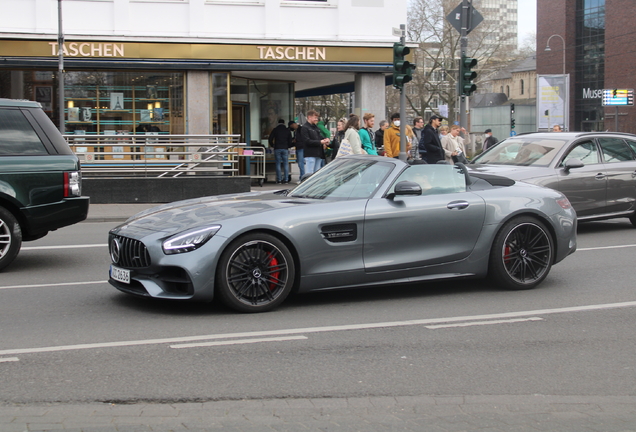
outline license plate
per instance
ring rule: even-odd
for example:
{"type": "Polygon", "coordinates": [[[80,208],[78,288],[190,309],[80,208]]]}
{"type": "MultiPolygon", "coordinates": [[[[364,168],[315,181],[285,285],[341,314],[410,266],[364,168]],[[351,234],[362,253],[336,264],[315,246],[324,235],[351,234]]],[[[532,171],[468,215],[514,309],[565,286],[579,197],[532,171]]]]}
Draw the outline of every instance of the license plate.
{"type": "Polygon", "coordinates": [[[115,280],[123,283],[130,284],[130,271],[116,267],[112,265],[111,264],[110,271],[110,277],[115,280]]]}

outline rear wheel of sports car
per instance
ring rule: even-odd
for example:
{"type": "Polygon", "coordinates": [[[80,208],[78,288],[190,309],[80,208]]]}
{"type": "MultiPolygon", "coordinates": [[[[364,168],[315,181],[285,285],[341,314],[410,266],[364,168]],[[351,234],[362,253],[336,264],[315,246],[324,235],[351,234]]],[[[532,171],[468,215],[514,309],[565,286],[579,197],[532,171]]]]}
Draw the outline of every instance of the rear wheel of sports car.
{"type": "Polygon", "coordinates": [[[9,211],[4,208],[0,207],[0,270],[1,270],[10,264],[17,255],[20,249],[22,241],[22,235],[20,226],[13,215],[9,211]]]}
{"type": "Polygon", "coordinates": [[[531,217],[520,217],[507,222],[496,237],[491,252],[489,274],[498,285],[506,289],[517,290],[532,289],[544,280],[550,271],[553,260],[554,248],[551,236],[544,224],[531,217]]]}
{"type": "Polygon", "coordinates": [[[217,293],[224,304],[232,309],[242,312],[264,312],[279,306],[289,294],[293,286],[295,275],[295,268],[293,258],[287,247],[275,237],[267,234],[258,233],[244,236],[234,241],[221,255],[217,280],[217,293]]]}

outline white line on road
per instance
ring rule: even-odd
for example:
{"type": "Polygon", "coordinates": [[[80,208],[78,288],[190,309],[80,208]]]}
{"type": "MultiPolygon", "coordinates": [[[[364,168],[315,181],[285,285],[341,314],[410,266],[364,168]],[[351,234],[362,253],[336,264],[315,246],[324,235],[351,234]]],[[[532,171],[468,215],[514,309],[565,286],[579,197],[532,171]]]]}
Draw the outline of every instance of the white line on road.
{"type": "Polygon", "coordinates": [[[99,349],[117,347],[125,347],[190,342],[206,340],[231,339],[254,337],[260,337],[314,333],[360,330],[378,329],[435,324],[439,323],[478,320],[505,319],[512,318],[564,313],[607,310],[612,309],[636,307],[636,301],[626,302],[534,310],[481,315],[426,319],[373,323],[287,329],[204,335],[155,339],[108,342],[84,344],[17,349],[0,350],[0,356],[33,353],[56,352],[89,349],[99,349]]]}
{"type": "Polygon", "coordinates": [[[171,345],[170,348],[178,349],[187,348],[203,347],[247,344],[265,342],[276,342],[280,341],[301,340],[305,340],[309,339],[305,336],[289,336],[287,337],[261,338],[245,339],[226,341],[207,342],[186,344],[171,345]]]}
{"type": "Polygon", "coordinates": [[[15,357],[9,357],[5,358],[0,358],[0,363],[5,362],[18,362],[19,360],[19,358],[15,357]]]}
{"type": "Polygon", "coordinates": [[[109,245],[105,244],[86,244],[84,245],[60,245],[46,246],[42,246],[22,247],[20,251],[37,250],[61,249],[70,249],[85,248],[106,247],[109,245]]]}
{"type": "Polygon", "coordinates": [[[476,326],[509,323],[514,323],[532,321],[539,321],[544,319],[538,317],[533,317],[529,318],[525,318],[504,320],[475,321],[461,323],[424,326],[428,329],[437,329],[446,328],[463,327],[476,326]]]}
{"type": "Polygon", "coordinates": [[[631,245],[626,245],[606,246],[602,247],[582,248],[577,248],[577,252],[580,251],[588,251],[597,250],[610,249],[625,248],[636,247],[636,244],[629,244],[631,245]]]}
{"type": "Polygon", "coordinates": [[[47,284],[40,284],[24,285],[4,286],[0,286],[0,290],[7,289],[35,288],[47,287],[66,286],[82,285],[97,284],[103,284],[109,281],[86,281],[84,282],[70,282],[47,284]]]}

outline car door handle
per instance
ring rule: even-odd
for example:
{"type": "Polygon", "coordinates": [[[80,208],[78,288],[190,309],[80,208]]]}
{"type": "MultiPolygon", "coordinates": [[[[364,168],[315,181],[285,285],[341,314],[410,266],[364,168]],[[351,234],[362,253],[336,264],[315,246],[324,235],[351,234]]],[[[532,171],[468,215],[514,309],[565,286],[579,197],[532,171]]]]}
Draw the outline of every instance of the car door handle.
{"type": "Polygon", "coordinates": [[[447,204],[447,208],[451,210],[456,210],[454,209],[461,210],[467,208],[470,204],[466,201],[454,201],[447,204]]]}
{"type": "Polygon", "coordinates": [[[600,180],[604,180],[606,177],[606,175],[602,173],[598,173],[595,177],[595,179],[600,180]]]}

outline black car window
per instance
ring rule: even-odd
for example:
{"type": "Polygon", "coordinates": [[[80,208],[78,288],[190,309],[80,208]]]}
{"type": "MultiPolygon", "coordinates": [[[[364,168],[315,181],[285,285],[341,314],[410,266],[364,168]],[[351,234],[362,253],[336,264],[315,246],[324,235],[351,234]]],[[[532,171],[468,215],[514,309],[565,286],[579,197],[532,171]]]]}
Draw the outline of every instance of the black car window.
{"type": "Polygon", "coordinates": [[[585,141],[578,144],[569,151],[564,158],[563,162],[573,158],[577,158],[586,165],[597,164],[599,163],[598,152],[597,146],[594,142],[590,141],[585,141]]]}
{"type": "Polygon", "coordinates": [[[48,154],[47,150],[37,134],[29,122],[21,111],[17,109],[0,109],[0,155],[44,155],[48,154]]]}
{"type": "Polygon", "coordinates": [[[616,162],[630,161],[635,159],[633,153],[627,144],[622,139],[616,138],[599,138],[598,140],[602,150],[604,161],[609,163],[616,162]]]}
{"type": "Polygon", "coordinates": [[[636,142],[631,140],[625,140],[627,143],[631,148],[636,155],[636,142]]]}

